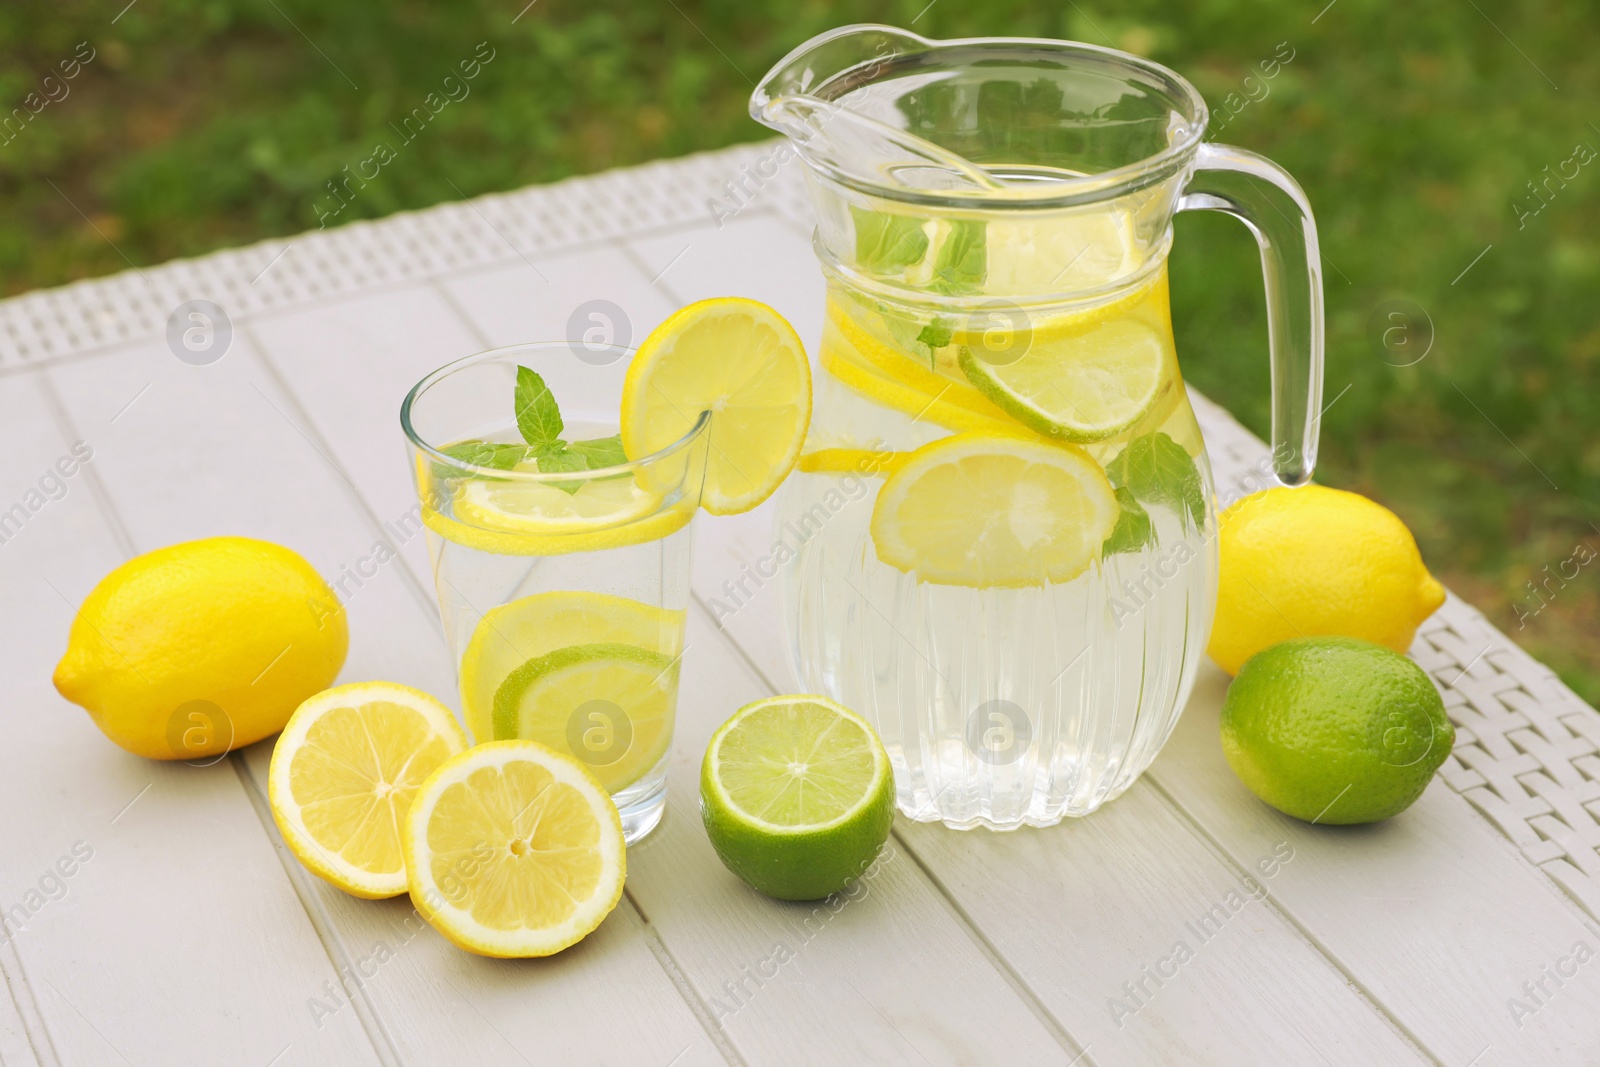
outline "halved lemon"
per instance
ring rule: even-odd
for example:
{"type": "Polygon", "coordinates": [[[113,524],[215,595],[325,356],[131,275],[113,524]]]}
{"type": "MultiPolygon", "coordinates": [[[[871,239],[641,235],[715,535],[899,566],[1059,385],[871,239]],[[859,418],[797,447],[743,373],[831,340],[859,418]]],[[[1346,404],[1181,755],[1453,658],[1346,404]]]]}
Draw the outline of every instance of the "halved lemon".
{"type": "Polygon", "coordinates": [[[960,434],[921,447],[879,489],[870,529],[879,559],[930,583],[976,587],[1020,587],[1066,582],[1081,574],[1099,555],[1117,520],[1120,508],[1104,470],[1081,448],[1016,435],[960,434]]]}
{"type": "Polygon", "coordinates": [[[373,682],[342,685],[313,696],[298,707],[275,744],[269,771],[269,805],[286,845],[311,871],[347,892],[363,898],[387,898],[406,892],[407,882],[401,843],[401,824],[419,786],[444,761],[467,747],[467,739],[450,710],[426,693],[395,683],[373,682]]]}
{"type": "Polygon", "coordinates": [[[444,762],[421,784],[404,824],[404,848],[410,895],[420,914],[455,945],[477,954],[505,958],[550,955],[572,945],[594,930],[619,901],[626,874],[625,844],[618,810],[599,783],[576,761],[530,740],[507,740],[478,745],[444,762]]]}
{"type": "Polygon", "coordinates": [[[811,411],[810,367],[799,336],[784,318],[765,304],[742,298],[716,298],[693,303],[672,315],[644,340],[627,371],[621,405],[621,436],[628,456],[645,456],[668,446],[688,433],[703,412],[712,411],[702,505],[712,514],[725,515],[749,511],[771,495],[792,468],[805,438],[811,411]]]}
{"type": "Polygon", "coordinates": [[[683,648],[684,612],[652,606],[632,599],[587,591],[560,590],[526,596],[491,609],[478,622],[462,656],[460,674],[463,712],[468,728],[479,743],[494,738],[493,715],[495,693],[510,674],[529,661],[567,646],[610,642],[639,647],[674,658],[683,648]]]}
{"type": "Polygon", "coordinates": [[[614,794],[636,781],[660,761],[670,744],[677,692],[678,658],[648,648],[615,642],[570,645],[530,660],[506,676],[494,697],[494,739],[532,739],[581,761],[608,791],[614,794]]]}

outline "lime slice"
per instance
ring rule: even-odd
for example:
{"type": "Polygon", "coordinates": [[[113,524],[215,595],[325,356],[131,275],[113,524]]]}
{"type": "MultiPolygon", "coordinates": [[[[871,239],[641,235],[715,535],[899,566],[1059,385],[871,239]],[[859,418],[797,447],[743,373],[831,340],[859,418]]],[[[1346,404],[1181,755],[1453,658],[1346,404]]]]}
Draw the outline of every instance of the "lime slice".
{"type": "Polygon", "coordinates": [[[507,676],[493,698],[495,740],[523,739],[536,741],[580,760],[609,792],[615,793],[636,781],[660,761],[670,742],[677,687],[677,662],[673,657],[643,647],[614,643],[567,646],[527,662],[507,676]]]}
{"type": "Polygon", "coordinates": [[[523,597],[487,611],[475,628],[462,657],[460,668],[462,704],[467,727],[479,743],[492,739],[494,695],[509,675],[528,661],[569,645],[615,643],[637,646],[675,658],[683,646],[684,612],[651,606],[631,599],[584,591],[559,590],[523,597]]]}
{"type": "Polygon", "coordinates": [[[1084,450],[1035,438],[972,433],[949,437],[918,448],[878,491],[870,530],[879,560],[927,582],[980,588],[1033,586],[1070,581],[1098,558],[1122,511],[1104,471],[1084,450]]]}
{"type": "Polygon", "coordinates": [[[769,306],[744,298],[717,298],[694,303],[673,314],[646,338],[629,366],[621,400],[621,436],[628,455],[643,456],[667,447],[689,432],[704,411],[712,412],[703,499],[705,510],[716,515],[738,514],[755,507],[772,494],[792,468],[805,438],[811,411],[811,369],[798,335],[786,320],[769,306]]]}
{"type": "Polygon", "coordinates": [[[813,900],[838,892],[865,871],[888,836],[894,809],[894,782],[887,755],[874,730],[864,719],[824,696],[803,695],[770,697],[744,706],[713,735],[702,764],[701,792],[702,815],[711,843],[726,866],[758,891],[782,900],[813,900]]]}
{"type": "MultiPolygon", "coordinates": [[[[838,337],[851,353],[882,374],[919,392],[928,399],[936,398],[994,420],[1007,421],[1006,414],[959,376],[961,372],[955,360],[955,349],[945,345],[936,349],[918,342],[916,348],[929,354],[911,352],[875,333],[842,304],[829,300],[828,319],[838,331],[838,337]],[[950,352],[948,359],[941,355],[950,352]]],[[[886,323],[890,321],[886,315],[878,317],[886,323]]]]}
{"type": "Polygon", "coordinates": [[[991,362],[979,354],[983,349],[963,349],[961,368],[977,389],[1023,424],[1040,433],[1079,443],[1101,441],[1118,435],[1137,425],[1177,384],[1170,338],[1140,319],[1122,318],[1099,324],[1079,334],[1048,341],[1037,339],[1013,362],[991,362]]]}

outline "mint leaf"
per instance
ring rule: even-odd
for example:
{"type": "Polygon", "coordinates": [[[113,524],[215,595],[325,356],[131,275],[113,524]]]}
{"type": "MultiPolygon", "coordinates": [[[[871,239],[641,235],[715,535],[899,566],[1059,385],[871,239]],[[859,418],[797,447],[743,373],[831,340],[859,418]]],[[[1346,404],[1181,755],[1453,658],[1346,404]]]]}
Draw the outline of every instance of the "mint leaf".
{"type": "Polygon", "coordinates": [[[924,326],[915,339],[934,349],[941,348],[950,344],[953,333],[948,323],[936,316],[931,322],[924,326]]]}
{"type": "Polygon", "coordinates": [[[858,265],[869,272],[888,273],[901,270],[921,260],[927,252],[928,238],[922,227],[922,220],[908,216],[878,212],[851,206],[856,238],[856,257],[858,265]]]}
{"type": "MultiPolygon", "coordinates": [[[[589,466],[587,459],[581,454],[568,450],[562,442],[557,442],[540,450],[537,456],[538,469],[540,473],[558,473],[588,470],[589,466]]],[[[584,483],[583,478],[578,480],[553,482],[549,484],[570,494],[576,493],[584,483]]]]}
{"type": "Polygon", "coordinates": [[[570,451],[583,457],[586,461],[589,469],[596,469],[624,464],[628,462],[628,458],[623,448],[620,434],[604,438],[570,442],[567,447],[570,451]]]}
{"type": "Polygon", "coordinates": [[[927,348],[921,339],[918,323],[903,318],[898,314],[881,305],[880,310],[884,321],[897,346],[906,356],[926,362],[931,367],[933,363],[932,350],[927,348]]]}
{"type": "Polygon", "coordinates": [[[1154,542],[1154,529],[1149,515],[1127,487],[1117,487],[1114,492],[1121,511],[1112,533],[1103,544],[1102,559],[1115,554],[1138,551],[1154,542]]]}
{"type": "Polygon", "coordinates": [[[1201,477],[1194,461],[1182,446],[1165,433],[1157,432],[1133,439],[1105,469],[1113,487],[1127,487],[1139,502],[1147,505],[1158,504],[1169,506],[1181,514],[1187,511],[1196,528],[1204,528],[1206,505],[1201,477]]]}
{"type": "Polygon", "coordinates": [[[466,464],[503,470],[510,470],[530,455],[528,447],[521,444],[469,440],[440,449],[445,455],[466,464]]]}
{"type": "Polygon", "coordinates": [[[975,219],[958,219],[953,222],[952,228],[941,245],[935,263],[935,279],[930,288],[947,295],[973,292],[980,287],[986,276],[986,223],[975,219]]]}
{"type": "Polygon", "coordinates": [[[540,375],[528,368],[519,366],[517,372],[514,400],[516,422],[519,430],[528,444],[538,447],[559,444],[563,426],[558,404],[540,375]]]}

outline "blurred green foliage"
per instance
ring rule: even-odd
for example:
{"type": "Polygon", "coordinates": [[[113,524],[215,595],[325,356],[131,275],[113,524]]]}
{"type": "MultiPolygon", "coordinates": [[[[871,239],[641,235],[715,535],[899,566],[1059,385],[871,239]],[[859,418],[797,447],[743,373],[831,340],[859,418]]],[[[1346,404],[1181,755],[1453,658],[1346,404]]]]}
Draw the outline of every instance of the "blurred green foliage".
{"type": "MultiPolygon", "coordinates": [[[[1595,298],[1600,282],[1600,167],[1591,163],[1534,202],[1530,188],[1584,146],[1600,149],[1600,68],[1590,54],[1600,34],[1600,9],[1552,0],[1510,0],[1494,5],[1366,0],[1300,3],[960,0],[585,0],[462,0],[450,4],[405,0],[134,0],[13,0],[0,7],[0,102],[17,107],[86,40],[96,55],[27,126],[0,139],[0,291],[11,293],[314,227],[326,182],[358,162],[485,40],[496,56],[415,142],[405,145],[338,222],[766,136],[744,112],[752,80],[810,34],[851,21],[894,22],[933,36],[1008,34],[1074,38],[1144,53],[1186,73],[1214,105],[1258,95],[1228,120],[1224,140],[1270,155],[1298,177],[1317,211],[1326,263],[1328,360],[1322,480],[1382,499],[1413,527],[1434,570],[1594,701],[1600,700],[1600,568],[1588,566],[1566,584],[1545,582],[1581,541],[1600,547],[1600,319],[1595,298]],[[1388,324],[1379,305],[1400,297],[1417,303],[1437,334],[1428,356],[1411,367],[1372,339],[1388,324]],[[1295,53],[1262,96],[1243,79],[1286,44],[1295,53]]],[[[1264,315],[1254,243],[1224,217],[1184,216],[1173,260],[1173,299],[1186,375],[1260,434],[1268,429],[1264,315]]]]}

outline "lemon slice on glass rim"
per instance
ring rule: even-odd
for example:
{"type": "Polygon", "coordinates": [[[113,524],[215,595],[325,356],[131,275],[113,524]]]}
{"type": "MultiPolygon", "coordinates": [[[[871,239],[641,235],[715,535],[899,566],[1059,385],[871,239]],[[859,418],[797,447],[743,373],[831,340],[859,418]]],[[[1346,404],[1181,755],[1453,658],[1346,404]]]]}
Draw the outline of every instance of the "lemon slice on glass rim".
{"type": "Polygon", "coordinates": [[[744,298],[724,297],[699,301],[675,312],[643,341],[629,366],[623,387],[620,432],[627,455],[649,455],[684,437],[704,411],[712,412],[702,506],[713,515],[729,515],[748,511],[769,497],[792,469],[805,437],[811,413],[811,376],[805,350],[793,327],[768,305],[744,298]]]}

